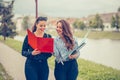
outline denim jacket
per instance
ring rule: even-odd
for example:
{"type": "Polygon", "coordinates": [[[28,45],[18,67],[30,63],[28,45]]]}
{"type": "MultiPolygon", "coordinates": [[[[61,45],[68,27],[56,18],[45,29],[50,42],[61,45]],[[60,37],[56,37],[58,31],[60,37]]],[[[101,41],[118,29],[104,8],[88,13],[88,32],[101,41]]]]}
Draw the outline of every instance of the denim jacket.
{"type": "MultiPolygon", "coordinates": [[[[54,54],[53,54],[56,58],[56,60],[59,64],[59,62],[68,61],[70,59],[68,57],[72,51],[73,50],[68,50],[65,45],[65,44],[61,38],[60,37],[56,37],[54,40],[54,54]]],[[[74,43],[75,45],[73,51],[77,46],[78,48],[78,44],[76,40],[74,38],[74,43]]],[[[77,52],[75,53],[80,55],[80,52],[79,51],[75,51],[77,52]]],[[[78,55],[77,59],[79,57],[78,55]]]]}

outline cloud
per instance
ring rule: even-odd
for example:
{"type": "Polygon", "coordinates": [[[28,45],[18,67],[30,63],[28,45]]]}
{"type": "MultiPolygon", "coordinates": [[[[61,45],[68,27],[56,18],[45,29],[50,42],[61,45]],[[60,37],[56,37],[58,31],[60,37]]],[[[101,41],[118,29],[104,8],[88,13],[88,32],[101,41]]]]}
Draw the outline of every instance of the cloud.
{"type": "MultiPolygon", "coordinates": [[[[51,16],[55,16],[53,15],[60,16],[67,16],[80,17],[85,16],[90,14],[94,14],[98,12],[102,12],[100,13],[104,12],[117,11],[117,9],[120,5],[119,6],[120,0],[108,0],[110,1],[106,0],[38,0],[39,10],[39,12],[47,14],[51,16]]],[[[17,13],[26,14],[26,13],[28,14],[32,13],[31,14],[35,13],[35,0],[16,0],[14,6],[15,4],[14,9],[16,14],[17,13]]]]}

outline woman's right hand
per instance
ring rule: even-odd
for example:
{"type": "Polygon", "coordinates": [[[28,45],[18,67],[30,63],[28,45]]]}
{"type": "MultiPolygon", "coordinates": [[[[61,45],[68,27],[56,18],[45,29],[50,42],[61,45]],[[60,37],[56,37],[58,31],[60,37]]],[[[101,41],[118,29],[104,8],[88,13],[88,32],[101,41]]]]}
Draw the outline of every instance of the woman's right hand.
{"type": "Polygon", "coordinates": [[[41,53],[38,49],[34,49],[32,52],[32,55],[36,55],[41,53]]]}

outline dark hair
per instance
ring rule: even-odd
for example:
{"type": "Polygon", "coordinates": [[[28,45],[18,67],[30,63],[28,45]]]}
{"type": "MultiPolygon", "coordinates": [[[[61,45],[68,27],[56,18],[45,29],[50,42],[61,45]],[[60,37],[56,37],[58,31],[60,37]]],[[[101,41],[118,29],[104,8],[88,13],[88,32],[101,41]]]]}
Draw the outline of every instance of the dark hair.
{"type": "Polygon", "coordinates": [[[59,21],[62,25],[63,34],[62,32],[62,34],[64,38],[65,42],[65,44],[68,50],[72,49],[70,50],[72,50],[74,46],[73,34],[72,33],[70,26],[68,22],[64,20],[59,20],[57,23],[58,25],[59,21]]]}
{"type": "Polygon", "coordinates": [[[35,32],[36,30],[36,24],[37,24],[41,21],[47,21],[47,17],[38,17],[35,22],[33,27],[32,28],[32,32],[35,32]]]}

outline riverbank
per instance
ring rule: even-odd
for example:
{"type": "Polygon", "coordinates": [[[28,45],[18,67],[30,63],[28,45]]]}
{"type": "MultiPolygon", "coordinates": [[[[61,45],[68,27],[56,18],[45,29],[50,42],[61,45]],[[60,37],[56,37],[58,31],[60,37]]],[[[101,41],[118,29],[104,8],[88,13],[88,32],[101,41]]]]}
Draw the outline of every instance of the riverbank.
{"type": "MultiPolygon", "coordinates": [[[[87,38],[92,39],[109,39],[116,40],[120,40],[120,30],[119,32],[113,31],[90,31],[87,38]]],[[[83,38],[87,32],[88,31],[74,30],[73,33],[73,35],[77,37],[78,38],[83,38]]],[[[47,30],[46,32],[52,35],[53,36],[57,36],[57,32],[55,30],[51,31],[47,30]]],[[[18,33],[20,36],[24,36],[28,33],[26,31],[23,31],[18,33]]]]}
{"type": "MultiPolygon", "coordinates": [[[[112,69],[114,68],[104,66],[100,64],[96,64],[96,63],[86,60],[82,59],[78,59],[79,71],[79,73],[78,80],[99,80],[97,79],[102,80],[109,80],[110,79],[115,80],[119,80],[120,78],[120,70],[112,69]]],[[[11,42],[14,42],[15,44],[16,40],[10,39],[9,38],[5,41],[1,40],[1,37],[0,40],[6,44],[11,44],[11,42]]],[[[52,69],[54,68],[54,59],[52,56],[49,60],[49,64],[52,69]]],[[[19,42],[18,40],[16,44],[18,44],[17,47],[20,49],[18,50],[16,51],[21,51],[21,48],[22,44],[20,43],[19,45],[19,42]]]]}
{"type": "MultiPolygon", "coordinates": [[[[92,39],[109,39],[116,40],[120,40],[120,32],[117,32],[113,31],[115,32],[111,31],[90,31],[87,38],[92,39]]],[[[77,31],[73,31],[74,36],[76,36],[78,38],[83,38],[87,32],[88,31],[75,30],[77,31]]],[[[47,31],[47,33],[48,33],[55,36],[57,35],[56,31],[47,31]]]]}

